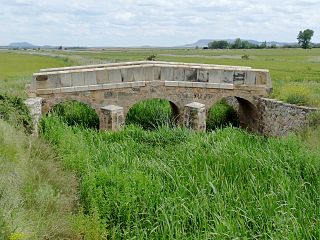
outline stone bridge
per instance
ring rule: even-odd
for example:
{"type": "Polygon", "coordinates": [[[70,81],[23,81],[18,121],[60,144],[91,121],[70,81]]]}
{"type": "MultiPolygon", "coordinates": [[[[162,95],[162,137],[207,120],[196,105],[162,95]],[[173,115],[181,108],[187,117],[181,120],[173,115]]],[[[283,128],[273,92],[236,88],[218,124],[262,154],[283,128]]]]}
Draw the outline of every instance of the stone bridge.
{"type": "Polygon", "coordinates": [[[88,104],[95,109],[100,118],[100,129],[118,130],[124,123],[126,115],[133,105],[143,100],[155,98],[165,99],[170,102],[177,121],[196,130],[206,130],[206,113],[208,109],[220,100],[231,97],[236,101],[241,125],[256,132],[261,131],[261,122],[257,99],[268,95],[273,88],[268,70],[258,69],[253,69],[249,67],[215,65],[141,61],[142,62],[131,62],[47,69],[43,69],[33,75],[33,79],[30,89],[30,96],[42,99],[41,111],[44,115],[57,104],[67,101],[74,100],[88,104]]]}

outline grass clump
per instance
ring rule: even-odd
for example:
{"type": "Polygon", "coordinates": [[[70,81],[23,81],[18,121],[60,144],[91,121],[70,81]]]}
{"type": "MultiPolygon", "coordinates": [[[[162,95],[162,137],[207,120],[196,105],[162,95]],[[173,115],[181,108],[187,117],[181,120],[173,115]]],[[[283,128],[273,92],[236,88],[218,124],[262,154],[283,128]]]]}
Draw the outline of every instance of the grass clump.
{"type": "Polygon", "coordinates": [[[230,125],[235,126],[239,126],[239,118],[237,113],[232,106],[231,106],[224,100],[221,101],[217,103],[209,109],[207,119],[207,129],[210,130],[214,130],[217,128],[224,127],[230,125]]]}
{"type": "Polygon", "coordinates": [[[97,129],[99,128],[99,118],[95,110],[88,105],[80,102],[74,101],[67,101],[69,102],[65,102],[58,104],[51,110],[50,115],[59,117],[61,121],[65,122],[67,125],[72,126],[76,125],[79,126],[86,128],[90,128],[97,129]]]}
{"type": "Polygon", "coordinates": [[[132,124],[140,126],[144,129],[149,130],[155,129],[162,126],[172,126],[174,122],[172,109],[169,101],[161,99],[148,99],[150,100],[145,100],[138,103],[133,106],[129,111],[126,117],[126,124],[128,125],[132,124]]]}
{"type": "Polygon", "coordinates": [[[293,94],[288,95],[286,99],[286,102],[292,104],[299,105],[304,106],[302,105],[307,105],[309,101],[309,97],[306,95],[301,95],[293,93],[293,94]]]}

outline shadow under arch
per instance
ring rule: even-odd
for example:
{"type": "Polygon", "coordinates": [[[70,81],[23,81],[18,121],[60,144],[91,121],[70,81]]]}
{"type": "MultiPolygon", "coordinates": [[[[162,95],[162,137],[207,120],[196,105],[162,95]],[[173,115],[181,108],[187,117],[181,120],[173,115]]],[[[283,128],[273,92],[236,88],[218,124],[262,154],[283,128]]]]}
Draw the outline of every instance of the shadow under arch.
{"type": "Polygon", "coordinates": [[[257,108],[253,103],[246,99],[241,97],[235,96],[235,98],[238,102],[238,112],[240,123],[240,127],[241,127],[250,131],[257,133],[259,132],[259,113],[257,108]]]}
{"type": "Polygon", "coordinates": [[[73,100],[66,100],[60,101],[55,104],[47,111],[46,116],[54,116],[59,117],[61,121],[65,122],[68,126],[75,126],[75,125],[87,128],[97,129],[98,131],[100,122],[99,117],[99,113],[89,103],[71,99],[73,100]]]}
{"type": "Polygon", "coordinates": [[[180,123],[180,109],[177,104],[169,100],[162,98],[148,98],[134,103],[128,108],[128,112],[126,113],[125,122],[127,124],[134,124],[139,125],[145,129],[154,129],[160,126],[165,125],[174,126],[180,123]]]}

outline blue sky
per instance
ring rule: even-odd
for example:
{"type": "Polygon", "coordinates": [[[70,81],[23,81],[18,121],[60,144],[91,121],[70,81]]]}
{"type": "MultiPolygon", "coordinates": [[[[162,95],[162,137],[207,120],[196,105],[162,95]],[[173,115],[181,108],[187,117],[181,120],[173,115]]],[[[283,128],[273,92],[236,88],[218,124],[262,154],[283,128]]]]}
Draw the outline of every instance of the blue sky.
{"type": "Polygon", "coordinates": [[[203,38],[220,39],[240,37],[244,39],[268,40],[295,42],[299,30],[310,28],[316,31],[312,42],[320,42],[320,0],[270,0],[266,1],[250,0],[229,1],[225,0],[154,0],[150,1],[146,0],[57,0],[45,1],[35,0],[0,0],[0,45],[6,45],[12,42],[27,41],[37,45],[90,46],[139,46],[143,45],[166,46],[171,46],[187,44],[203,38]]]}

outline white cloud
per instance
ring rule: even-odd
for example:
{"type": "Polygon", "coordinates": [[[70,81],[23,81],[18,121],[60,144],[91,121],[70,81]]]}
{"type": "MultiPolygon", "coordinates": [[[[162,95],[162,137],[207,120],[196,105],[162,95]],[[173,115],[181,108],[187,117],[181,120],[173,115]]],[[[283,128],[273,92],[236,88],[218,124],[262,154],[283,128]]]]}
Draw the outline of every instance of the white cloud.
{"type": "Polygon", "coordinates": [[[0,46],[15,41],[28,41],[35,44],[107,46],[158,45],[171,46],[193,42],[201,38],[233,38],[238,37],[250,39],[264,40],[295,41],[298,31],[307,28],[314,29],[316,34],[313,41],[320,41],[319,33],[320,29],[320,0],[284,0],[280,2],[275,0],[264,1],[252,0],[240,0],[236,1],[218,0],[213,1],[203,0],[117,0],[106,1],[102,0],[54,0],[50,1],[30,0],[0,0],[0,46]]]}

